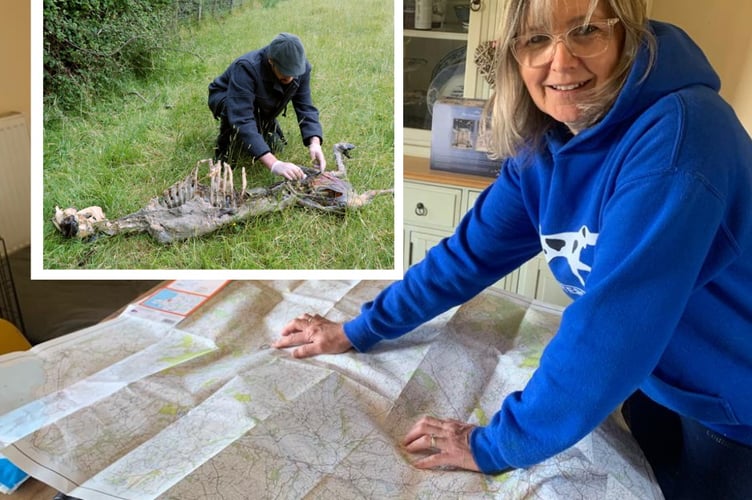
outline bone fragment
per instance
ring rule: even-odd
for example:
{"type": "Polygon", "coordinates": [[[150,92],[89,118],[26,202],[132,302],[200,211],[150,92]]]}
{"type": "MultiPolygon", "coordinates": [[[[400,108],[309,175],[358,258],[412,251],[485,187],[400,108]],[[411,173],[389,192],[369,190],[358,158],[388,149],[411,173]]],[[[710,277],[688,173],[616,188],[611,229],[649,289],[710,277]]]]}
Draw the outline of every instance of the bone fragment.
{"type": "Polygon", "coordinates": [[[230,206],[232,209],[236,208],[234,188],[234,180],[232,170],[231,168],[228,164],[227,166],[229,174],[229,186],[230,206]]]}
{"type": "Polygon", "coordinates": [[[210,204],[213,206],[218,206],[218,193],[220,181],[220,175],[221,163],[215,163],[210,160],[210,176],[211,180],[210,191],[210,204]]]}

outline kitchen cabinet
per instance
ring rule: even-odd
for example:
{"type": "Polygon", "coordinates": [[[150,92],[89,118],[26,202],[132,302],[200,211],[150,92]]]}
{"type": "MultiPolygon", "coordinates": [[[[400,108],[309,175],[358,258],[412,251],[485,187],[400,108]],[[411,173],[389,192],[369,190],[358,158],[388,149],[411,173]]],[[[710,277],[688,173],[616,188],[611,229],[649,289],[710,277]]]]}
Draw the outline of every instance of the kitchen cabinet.
{"type": "Polygon", "coordinates": [[[406,0],[403,5],[403,113],[404,154],[428,158],[430,153],[430,132],[433,102],[441,97],[489,98],[490,88],[473,61],[476,48],[483,42],[494,39],[501,17],[503,0],[433,0],[434,22],[431,29],[414,29],[415,0],[406,0]],[[464,23],[463,7],[469,21],[464,23]]]}
{"type": "MultiPolygon", "coordinates": [[[[405,269],[421,260],[431,248],[444,238],[451,235],[462,217],[472,208],[478,196],[494,180],[487,178],[429,170],[428,160],[424,158],[405,156],[404,161],[403,207],[404,229],[404,265],[405,269]]],[[[565,306],[572,301],[561,289],[550,271],[543,255],[539,254],[519,268],[506,276],[494,285],[498,288],[556,305],[565,306]]]]}

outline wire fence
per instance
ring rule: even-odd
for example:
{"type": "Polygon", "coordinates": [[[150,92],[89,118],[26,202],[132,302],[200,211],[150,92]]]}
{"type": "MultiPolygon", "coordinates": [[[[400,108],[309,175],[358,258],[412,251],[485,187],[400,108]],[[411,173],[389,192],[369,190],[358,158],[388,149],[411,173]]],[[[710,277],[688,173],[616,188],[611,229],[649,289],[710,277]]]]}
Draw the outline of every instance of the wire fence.
{"type": "Polygon", "coordinates": [[[206,17],[210,17],[229,13],[234,9],[248,3],[253,3],[254,0],[175,0],[175,5],[176,17],[179,21],[190,20],[200,21],[206,17]]]}

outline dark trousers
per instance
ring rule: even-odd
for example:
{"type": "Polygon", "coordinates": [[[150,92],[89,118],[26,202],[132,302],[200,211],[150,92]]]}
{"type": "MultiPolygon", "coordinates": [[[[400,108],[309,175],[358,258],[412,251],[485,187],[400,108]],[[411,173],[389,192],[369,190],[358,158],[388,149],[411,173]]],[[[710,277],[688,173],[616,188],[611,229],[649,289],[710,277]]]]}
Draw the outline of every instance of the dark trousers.
{"type": "MultiPolygon", "coordinates": [[[[247,150],[244,146],[241,141],[237,139],[237,132],[229,123],[223,115],[220,119],[220,130],[216,141],[215,150],[215,160],[221,160],[233,164],[243,154],[247,154],[247,150]]],[[[267,123],[267,127],[258,129],[272,153],[276,155],[282,152],[287,142],[277,120],[273,119],[267,123]]]]}
{"type": "MultiPolygon", "coordinates": [[[[237,139],[237,131],[232,127],[227,119],[224,104],[224,98],[219,95],[209,95],[208,105],[214,116],[220,123],[219,133],[216,142],[214,159],[224,161],[234,165],[235,161],[243,154],[247,154],[247,146],[243,145],[241,141],[237,139]]],[[[273,154],[277,155],[283,151],[287,143],[282,130],[276,118],[265,118],[255,117],[258,131],[261,135],[273,154]]]]}
{"type": "Polygon", "coordinates": [[[642,449],[667,500],[752,500],[752,448],[726,438],[694,420],[680,415],[654,402],[639,390],[623,404],[622,413],[633,435],[642,449]]]}

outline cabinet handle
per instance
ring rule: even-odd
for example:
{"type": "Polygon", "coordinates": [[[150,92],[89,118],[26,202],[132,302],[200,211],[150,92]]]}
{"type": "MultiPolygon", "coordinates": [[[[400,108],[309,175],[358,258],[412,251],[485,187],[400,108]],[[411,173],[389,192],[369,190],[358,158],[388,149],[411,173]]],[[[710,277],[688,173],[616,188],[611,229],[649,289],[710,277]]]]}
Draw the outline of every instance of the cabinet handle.
{"type": "Polygon", "coordinates": [[[423,216],[427,215],[428,210],[422,202],[418,202],[415,209],[415,214],[419,216],[423,216]]]}
{"type": "Polygon", "coordinates": [[[481,7],[481,0],[472,0],[470,5],[470,9],[475,12],[476,12],[480,11],[481,7]]]}

